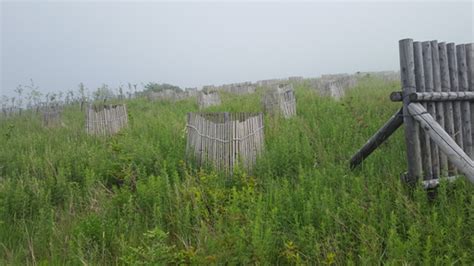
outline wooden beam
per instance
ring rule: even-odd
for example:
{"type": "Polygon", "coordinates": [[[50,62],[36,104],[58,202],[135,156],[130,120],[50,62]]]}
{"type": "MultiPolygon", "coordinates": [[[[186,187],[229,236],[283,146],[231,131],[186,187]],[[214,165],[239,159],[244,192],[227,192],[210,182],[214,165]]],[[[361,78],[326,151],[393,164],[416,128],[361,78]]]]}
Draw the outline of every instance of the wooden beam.
{"type": "Polygon", "coordinates": [[[449,101],[474,101],[474,92],[469,91],[451,92],[453,91],[449,92],[423,92],[411,93],[409,96],[411,102],[428,102],[449,101]]]}
{"type": "MultiPolygon", "coordinates": [[[[448,92],[417,92],[409,94],[408,98],[412,102],[428,102],[449,101],[463,101],[474,102],[474,91],[459,91],[461,92],[453,91],[448,92]]],[[[394,102],[399,102],[403,101],[403,96],[402,91],[395,91],[390,94],[390,100],[394,102]]]]}
{"type": "Polygon", "coordinates": [[[468,178],[470,182],[474,184],[474,162],[470,158],[456,143],[449,135],[434,119],[420,103],[412,103],[408,105],[408,109],[413,118],[420,123],[425,132],[427,133],[440,149],[459,170],[461,172],[468,178]]]}
{"type": "Polygon", "coordinates": [[[378,130],[367,142],[350,160],[350,168],[353,169],[356,167],[366,158],[378,147],[396,131],[403,123],[403,108],[402,108],[394,114],[383,127],[378,130]]]}
{"type": "Polygon", "coordinates": [[[402,91],[395,91],[390,94],[390,100],[393,102],[399,102],[403,101],[403,95],[402,91]]]}

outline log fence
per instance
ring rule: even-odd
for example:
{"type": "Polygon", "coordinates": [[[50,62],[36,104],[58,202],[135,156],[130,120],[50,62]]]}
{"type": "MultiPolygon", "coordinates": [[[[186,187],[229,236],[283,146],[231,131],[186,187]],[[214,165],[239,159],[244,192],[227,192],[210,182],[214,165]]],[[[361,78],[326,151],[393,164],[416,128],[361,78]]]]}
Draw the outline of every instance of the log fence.
{"type": "Polygon", "coordinates": [[[405,124],[405,137],[408,171],[404,178],[407,183],[414,184],[421,178],[426,189],[437,186],[441,177],[451,180],[460,175],[466,176],[469,181],[474,183],[474,152],[473,148],[474,104],[474,44],[439,43],[435,41],[415,42],[411,39],[404,39],[399,42],[402,91],[392,93],[389,98],[395,102],[402,102],[403,106],[352,158],[350,162],[351,168],[355,168],[394,132],[401,124],[405,124]]]}

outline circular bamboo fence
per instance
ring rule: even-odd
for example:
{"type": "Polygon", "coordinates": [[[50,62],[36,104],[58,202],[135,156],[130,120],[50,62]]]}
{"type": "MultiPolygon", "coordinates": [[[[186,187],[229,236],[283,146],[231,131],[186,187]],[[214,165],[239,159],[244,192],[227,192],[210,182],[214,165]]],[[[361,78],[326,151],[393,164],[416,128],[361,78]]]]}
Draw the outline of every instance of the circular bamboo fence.
{"type": "Polygon", "coordinates": [[[192,159],[200,166],[207,164],[214,166],[217,170],[232,173],[235,166],[240,163],[243,168],[250,171],[256,161],[257,156],[262,152],[264,146],[263,113],[188,113],[187,118],[187,137],[186,156],[188,160],[192,159]]]}
{"type": "Polygon", "coordinates": [[[197,99],[199,109],[203,109],[212,106],[219,105],[221,104],[221,100],[219,95],[217,91],[206,93],[201,91],[198,96],[197,99]]]}
{"type": "Polygon", "coordinates": [[[128,125],[128,117],[126,107],[125,105],[102,105],[100,106],[89,106],[86,115],[86,133],[93,135],[110,135],[115,134],[128,125]]]}
{"type": "Polygon", "coordinates": [[[289,85],[281,85],[277,88],[272,90],[267,91],[263,99],[263,104],[265,112],[271,114],[275,115],[280,114],[285,118],[289,118],[296,115],[296,101],[294,93],[293,87],[290,83],[289,85]]]}
{"type": "Polygon", "coordinates": [[[45,127],[56,127],[61,125],[62,110],[57,106],[48,106],[41,109],[42,117],[42,125],[45,127]]]}

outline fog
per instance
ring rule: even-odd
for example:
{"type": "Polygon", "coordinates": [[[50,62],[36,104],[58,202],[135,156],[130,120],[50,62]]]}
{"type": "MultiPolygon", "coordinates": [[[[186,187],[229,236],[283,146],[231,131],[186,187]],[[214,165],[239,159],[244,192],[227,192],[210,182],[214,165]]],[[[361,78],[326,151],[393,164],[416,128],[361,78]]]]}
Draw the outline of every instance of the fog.
{"type": "Polygon", "coordinates": [[[128,3],[118,2],[42,2],[38,3],[22,2],[1,2],[1,49],[0,94],[13,95],[13,90],[20,84],[29,84],[31,78],[43,93],[75,89],[81,81],[92,90],[104,84],[114,87],[127,83],[138,84],[150,82],[169,83],[184,87],[198,87],[209,84],[217,84],[294,76],[314,77],[326,73],[352,73],[358,71],[399,70],[398,40],[409,37],[418,40],[433,40],[463,43],[473,42],[473,5],[471,1],[448,3],[420,2],[412,3],[406,2],[386,3],[368,2],[302,3],[264,2],[221,3],[201,2],[177,3],[155,2],[128,3]]]}

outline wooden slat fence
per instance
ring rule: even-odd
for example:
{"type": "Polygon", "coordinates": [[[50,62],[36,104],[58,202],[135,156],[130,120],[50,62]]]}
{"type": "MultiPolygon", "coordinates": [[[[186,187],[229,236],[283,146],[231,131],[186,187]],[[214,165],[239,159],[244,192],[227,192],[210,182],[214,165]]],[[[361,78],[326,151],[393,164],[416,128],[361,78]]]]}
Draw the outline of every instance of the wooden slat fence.
{"type": "Polygon", "coordinates": [[[235,166],[239,163],[245,169],[250,171],[255,163],[258,155],[262,152],[264,146],[263,113],[188,113],[187,120],[187,143],[186,152],[188,160],[192,160],[196,162],[198,166],[211,165],[216,169],[227,173],[232,173],[235,166]]]}
{"type": "Polygon", "coordinates": [[[293,87],[290,83],[289,85],[279,86],[276,89],[270,90],[264,95],[263,102],[265,112],[271,114],[281,114],[284,118],[289,118],[296,115],[296,101],[293,87]]]}
{"type": "Polygon", "coordinates": [[[201,91],[198,96],[197,99],[199,109],[203,109],[212,106],[219,105],[221,104],[221,100],[219,95],[218,92],[215,91],[207,93],[201,91]]]}
{"type": "Polygon", "coordinates": [[[278,86],[284,84],[288,84],[289,82],[289,80],[287,79],[270,79],[266,80],[260,80],[256,82],[256,86],[263,87],[271,87],[278,86]]]}
{"type": "Polygon", "coordinates": [[[335,74],[333,75],[322,75],[320,78],[311,80],[311,86],[317,90],[322,96],[328,96],[338,100],[344,96],[346,91],[351,88],[355,87],[357,84],[357,77],[353,75],[343,74],[335,74]]]}
{"type": "Polygon", "coordinates": [[[115,134],[128,125],[128,119],[127,110],[125,105],[102,105],[100,106],[90,106],[86,112],[86,133],[93,135],[111,135],[115,134]]]}
{"type": "Polygon", "coordinates": [[[405,139],[407,152],[408,172],[406,176],[406,182],[413,183],[422,178],[426,187],[432,187],[438,185],[440,177],[454,177],[462,173],[474,184],[474,152],[473,148],[474,122],[474,44],[439,43],[435,41],[415,42],[411,39],[400,40],[400,58],[402,91],[392,93],[390,97],[392,101],[403,101],[403,109],[402,114],[390,120],[383,128],[390,130],[380,130],[369,141],[351,160],[351,166],[355,167],[403,123],[405,124],[405,139]]]}
{"type": "Polygon", "coordinates": [[[3,107],[1,111],[1,115],[0,118],[5,118],[5,119],[13,117],[19,115],[21,115],[22,111],[22,109],[18,107],[3,107]]]}
{"type": "Polygon", "coordinates": [[[62,121],[61,122],[62,113],[62,109],[58,106],[48,106],[41,109],[42,116],[42,125],[45,127],[56,127],[61,125],[62,121]]]}
{"type": "Polygon", "coordinates": [[[168,89],[157,92],[150,92],[148,95],[148,99],[151,101],[178,101],[184,99],[188,96],[186,92],[179,92],[172,90],[168,89]]]}

